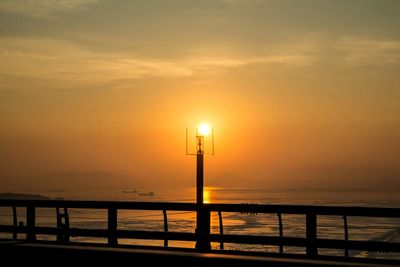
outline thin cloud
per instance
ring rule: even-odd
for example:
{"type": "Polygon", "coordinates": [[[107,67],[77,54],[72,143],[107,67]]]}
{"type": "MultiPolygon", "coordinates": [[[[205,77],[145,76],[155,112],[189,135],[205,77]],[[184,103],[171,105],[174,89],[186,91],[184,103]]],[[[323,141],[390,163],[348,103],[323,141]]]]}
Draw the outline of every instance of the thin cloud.
{"type": "Polygon", "coordinates": [[[311,56],[299,54],[272,54],[267,56],[255,57],[245,57],[241,58],[227,57],[203,58],[191,59],[187,64],[193,69],[199,71],[205,71],[215,69],[240,67],[253,64],[275,64],[287,66],[305,66],[313,64],[316,60],[311,56]]]}
{"type": "MultiPolygon", "coordinates": [[[[15,79],[21,79],[48,81],[67,81],[63,85],[74,83],[96,84],[121,80],[144,79],[153,77],[168,78],[186,77],[205,73],[209,74],[218,73],[227,69],[241,67],[253,64],[279,64],[287,66],[303,66],[312,64],[316,59],[305,53],[295,52],[290,53],[274,52],[260,57],[252,56],[216,55],[210,58],[205,51],[199,55],[188,55],[184,58],[179,58],[172,60],[149,58],[114,52],[107,53],[85,49],[77,44],[61,40],[34,38],[0,38],[0,75],[3,81],[3,87],[7,84],[6,80],[15,79]]],[[[210,50],[208,55],[212,54],[210,50]]]]}
{"type": "Polygon", "coordinates": [[[92,4],[99,2],[99,0],[16,0],[0,0],[0,11],[10,12],[14,13],[21,14],[33,17],[51,17],[53,13],[58,12],[70,12],[84,8],[92,4]]]}
{"type": "Polygon", "coordinates": [[[317,58],[313,56],[304,54],[277,54],[275,55],[271,55],[271,56],[255,60],[255,63],[275,63],[288,66],[307,66],[311,65],[317,61],[317,58]]]}
{"type": "Polygon", "coordinates": [[[56,84],[59,86],[69,87],[74,84],[87,85],[103,84],[107,82],[132,79],[142,79],[150,77],[183,77],[193,75],[193,70],[188,66],[180,62],[167,61],[163,60],[138,58],[128,55],[113,53],[102,53],[84,49],[80,46],[70,42],[50,39],[6,38],[0,38],[0,75],[1,83],[0,88],[5,89],[10,85],[24,80],[29,81],[41,81],[46,84],[56,84]]]}
{"type": "Polygon", "coordinates": [[[383,65],[400,64],[400,41],[396,40],[385,40],[368,38],[352,37],[347,37],[341,39],[339,43],[344,53],[344,60],[346,64],[351,66],[368,65],[373,65],[378,66],[383,65]]]}
{"type": "Polygon", "coordinates": [[[231,5],[250,5],[263,3],[266,1],[264,0],[219,0],[219,2],[220,2],[231,5]]]}

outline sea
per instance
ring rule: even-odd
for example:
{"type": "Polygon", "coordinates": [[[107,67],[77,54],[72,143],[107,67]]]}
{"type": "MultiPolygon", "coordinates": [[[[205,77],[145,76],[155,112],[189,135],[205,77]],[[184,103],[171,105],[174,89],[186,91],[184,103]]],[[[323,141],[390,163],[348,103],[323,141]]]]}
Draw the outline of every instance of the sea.
{"type": "MultiPolygon", "coordinates": [[[[254,188],[238,188],[204,187],[204,203],[286,204],[293,205],[315,205],[369,207],[391,207],[400,208],[400,194],[396,191],[304,190],[277,190],[254,188]]],[[[170,188],[148,189],[125,188],[109,190],[105,189],[64,190],[62,189],[32,192],[18,192],[23,193],[38,194],[54,199],[77,200],[143,201],[156,202],[195,202],[196,188],[170,188]]],[[[400,243],[400,219],[393,218],[347,217],[349,240],[387,241],[400,243]]],[[[278,216],[274,214],[255,214],[229,213],[222,213],[223,230],[225,234],[263,235],[268,236],[279,236],[279,229],[278,216]]],[[[162,211],[150,211],[122,210],[118,213],[118,229],[135,230],[164,231],[163,215],[162,211]]],[[[90,209],[69,209],[70,227],[93,229],[107,229],[107,211],[90,209]]],[[[344,239],[343,217],[339,216],[318,216],[318,238],[339,239],[344,239]]],[[[196,212],[176,211],[167,211],[168,231],[185,232],[195,232],[196,212]]],[[[305,215],[297,215],[283,214],[283,235],[289,237],[305,237],[305,215]]],[[[224,244],[223,250],[238,250],[262,252],[278,252],[280,247],[274,246],[234,244],[224,244]]],[[[56,213],[54,209],[41,208],[36,211],[38,226],[56,226],[56,213]]],[[[400,253],[383,253],[363,251],[349,251],[349,256],[360,257],[389,258],[400,259],[400,253]]],[[[119,244],[136,245],[163,246],[164,240],[153,240],[119,239],[119,244]]],[[[0,224],[12,224],[12,212],[11,208],[0,207],[0,224]]],[[[107,243],[105,238],[72,237],[70,241],[97,243],[107,243]]],[[[219,215],[214,211],[211,215],[211,233],[219,233],[219,215]]],[[[174,247],[194,248],[194,242],[178,241],[169,241],[168,246],[174,247]]],[[[319,249],[318,253],[322,255],[344,255],[344,250],[319,249]]],[[[283,248],[285,253],[295,253],[304,254],[306,249],[288,246],[283,248]]],[[[26,223],[25,212],[24,208],[17,208],[18,220],[26,223]]],[[[54,236],[38,235],[39,240],[55,240],[54,236]]],[[[221,250],[220,243],[212,243],[212,249],[221,250]]],[[[10,238],[10,234],[0,233],[0,238],[10,238]]],[[[18,238],[25,238],[24,234],[19,234],[18,238]]]]}

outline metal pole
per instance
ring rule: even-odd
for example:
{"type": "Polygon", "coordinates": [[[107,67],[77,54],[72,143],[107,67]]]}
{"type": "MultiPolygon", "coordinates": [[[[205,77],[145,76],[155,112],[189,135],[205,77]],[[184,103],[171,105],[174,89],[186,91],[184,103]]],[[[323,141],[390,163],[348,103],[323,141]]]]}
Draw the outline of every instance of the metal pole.
{"type": "Polygon", "coordinates": [[[199,154],[198,152],[197,157],[197,170],[196,174],[197,188],[196,195],[197,193],[197,200],[196,202],[198,206],[202,206],[203,204],[203,194],[204,174],[204,154],[199,154]]]}
{"type": "Polygon", "coordinates": [[[204,172],[204,157],[202,145],[202,137],[200,136],[196,136],[197,147],[196,164],[196,202],[197,206],[196,217],[196,233],[198,234],[198,238],[196,243],[196,247],[197,249],[201,249],[202,248],[202,244],[200,236],[201,233],[203,228],[202,226],[202,222],[203,194],[204,172]]]}
{"type": "MultiPolygon", "coordinates": [[[[202,136],[197,135],[196,138],[197,145],[196,166],[196,185],[197,183],[196,192],[196,201],[198,208],[202,207],[203,203],[203,194],[204,174],[204,150],[203,145],[204,137],[202,136]]],[[[197,220],[198,225],[196,226],[199,226],[199,220],[197,220]]],[[[199,218],[199,216],[196,217],[199,218]]]]}
{"type": "Polygon", "coordinates": [[[203,202],[204,198],[203,197],[204,171],[204,154],[203,145],[204,136],[197,136],[197,153],[196,158],[197,162],[196,167],[196,182],[197,186],[196,191],[196,202],[197,206],[196,219],[196,229],[197,237],[196,248],[203,251],[207,251],[211,249],[211,245],[209,241],[210,227],[210,212],[205,209],[203,202]]]}

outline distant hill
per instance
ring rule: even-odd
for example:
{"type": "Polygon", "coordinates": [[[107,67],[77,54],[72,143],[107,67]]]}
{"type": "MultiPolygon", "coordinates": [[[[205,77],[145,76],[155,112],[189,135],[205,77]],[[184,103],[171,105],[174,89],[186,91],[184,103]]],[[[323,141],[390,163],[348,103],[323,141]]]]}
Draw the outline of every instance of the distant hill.
{"type": "Polygon", "coordinates": [[[0,193],[0,199],[14,199],[33,200],[50,200],[51,198],[40,195],[35,194],[31,194],[13,193],[0,193]]]}
{"type": "Polygon", "coordinates": [[[105,171],[63,171],[48,174],[43,176],[36,177],[30,180],[35,182],[31,186],[38,189],[61,188],[65,190],[84,189],[111,189],[130,188],[134,187],[139,186],[135,178],[129,175],[119,174],[114,173],[105,171]]]}

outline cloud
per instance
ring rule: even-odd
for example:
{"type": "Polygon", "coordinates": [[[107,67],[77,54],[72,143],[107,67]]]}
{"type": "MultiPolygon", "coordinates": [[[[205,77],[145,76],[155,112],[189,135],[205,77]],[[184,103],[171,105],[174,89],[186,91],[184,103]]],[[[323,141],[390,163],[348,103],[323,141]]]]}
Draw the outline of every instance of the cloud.
{"type": "Polygon", "coordinates": [[[218,68],[228,68],[239,67],[254,64],[275,64],[289,66],[304,66],[312,64],[316,60],[312,57],[307,55],[299,54],[274,54],[258,57],[226,58],[222,57],[208,58],[209,57],[201,58],[194,58],[189,61],[188,64],[194,71],[205,71],[218,68]]]}
{"type": "Polygon", "coordinates": [[[350,66],[371,65],[379,66],[382,65],[400,64],[400,41],[387,39],[386,40],[369,38],[353,37],[346,37],[339,40],[339,46],[344,54],[344,63],[350,66]]]}
{"type": "Polygon", "coordinates": [[[260,4],[265,2],[265,0],[219,0],[219,2],[221,2],[225,4],[234,5],[247,5],[260,4]]]}
{"type": "Polygon", "coordinates": [[[53,13],[58,12],[69,12],[81,9],[87,6],[98,2],[100,0],[16,0],[0,0],[0,10],[2,11],[16,13],[25,15],[33,17],[51,17],[53,13]]]}
{"type": "Polygon", "coordinates": [[[279,64],[287,66],[302,66],[312,64],[315,59],[305,53],[292,51],[287,53],[277,51],[260,57],[252,56],[227,55],[203,51],[201,54],[190,54],[183,58],[167,59],[147,57],[139,53],[140,56],[121,52],[107,52],[95,50],[67,41],[41,38],[0,38],[0,72],[1,88],[9,86],[14,82],[26,80],[40,80],[47,83],[54,81],[66,81],[58,84],[66,85],[71,83],[88,84],[99,84],[124,80],[144,79],[155,77],[167,78],[186,77],[205,73],[209,74],[218,73],[227,69],[240,67],[255,64],[279,64]]]}
{"type": "Polygon", "coordinates": [[[191,70],[177,63],[152,59],[142,59],[116,53],[104,53],[87,50],[76,44],[62,40],[31,38],[0,38],[0,76],[3,81],[1,87],[7,86],[6,80],[12,80],[17,81],[24,80],[40,80],[50,83],[53,81],[64,81],[68,84],[74,83],[85,84],[96,84],[123,79],[135,79],[144,78],[150,76],[167,77],[186,76],[191,74],[191,70]]]}

